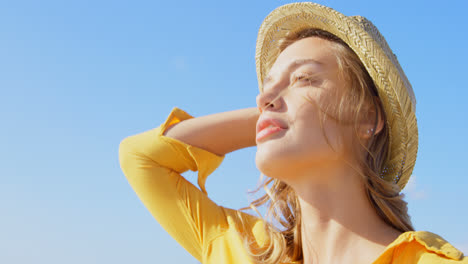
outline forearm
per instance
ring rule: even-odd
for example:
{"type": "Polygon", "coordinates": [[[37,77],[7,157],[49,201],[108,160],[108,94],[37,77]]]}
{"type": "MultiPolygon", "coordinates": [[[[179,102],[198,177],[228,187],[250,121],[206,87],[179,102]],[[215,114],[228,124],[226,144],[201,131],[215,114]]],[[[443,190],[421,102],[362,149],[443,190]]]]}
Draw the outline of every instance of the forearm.
{"type": "Polygon", "coordinates": [[[246,108],[232,111],[213,114],[182,121],[170,127],[165,131],[164,135],[170,137],[174,138],[183,142],[206,150],[219,155],[224,155],[230,152],[243,148],[256,145],[255,138],[255,128],[259,113],[257,108],[246,108]]]}

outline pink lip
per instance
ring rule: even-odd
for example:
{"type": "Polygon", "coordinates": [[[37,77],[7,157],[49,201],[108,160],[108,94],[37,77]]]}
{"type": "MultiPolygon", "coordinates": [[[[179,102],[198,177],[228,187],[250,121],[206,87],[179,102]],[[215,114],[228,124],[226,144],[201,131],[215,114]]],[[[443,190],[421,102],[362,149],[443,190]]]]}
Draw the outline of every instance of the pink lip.
{"type": "Polygon", "coordinates": [[[287,127],[281,120],[269,118],[263,118],[265,119],[260,119],[257,124],[257,128],[256,141],[259,142],[271,135],[280,131],[286,130],[288,128],[287,127]]]}

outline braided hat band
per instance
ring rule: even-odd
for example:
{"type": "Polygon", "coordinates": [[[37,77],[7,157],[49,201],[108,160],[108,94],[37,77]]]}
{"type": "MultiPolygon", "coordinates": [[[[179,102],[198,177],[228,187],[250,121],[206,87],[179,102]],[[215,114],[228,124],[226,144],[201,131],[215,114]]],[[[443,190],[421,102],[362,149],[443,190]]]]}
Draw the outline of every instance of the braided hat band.
{"type": "Polygon", "coordinates": [[[332,33],[344,41],[358,56],[373,80],[387,116],[387,125],[389,129],[389,151],[381,177],[388,181],[396,183],[402,190],[410,178],[415,164],[418,147],[418,131],[415,113],[416,99],[412,88],[396,57],[379,31],[370,21],[363,17],[357,16],[346,16],[330,8],[314,3],[305,2],[289,4],[277,8],[264,19],[258,34],[256,49],[256,67],[259,89],[263,90],[263,80],[281,52],[277,42],[288,35],[309,28],[315,28],[332,33]]]}

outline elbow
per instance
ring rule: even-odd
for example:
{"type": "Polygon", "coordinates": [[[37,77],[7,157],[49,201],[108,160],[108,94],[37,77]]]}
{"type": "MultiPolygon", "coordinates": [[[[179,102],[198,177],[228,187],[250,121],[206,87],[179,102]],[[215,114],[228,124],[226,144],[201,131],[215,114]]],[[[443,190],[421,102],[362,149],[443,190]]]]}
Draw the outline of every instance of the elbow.
{"type": "Polygon", "coordinates": [[[119,162],[122,163],[122,161],[126,156],[126,155],[129,151],[129,142],[128,144],[129,138],[127,138],[129,137],[125,138],[120,142],[118,152],[119,158],[119,162]]]}
{"type": "Polygon", "coordinates": [[[144,151],[142,147],[142,142],[140,137],[134,135],[123,139],[120,143],[118,153],[119,163],[122,171],[127,178],[132,177],[132,178],[142,174],[150,168],[159,167],[158,163],[150,158],[144,151]]]}
{"type": "Polygon", "coordinates": [[[132,148],[130,142],[130,138],[128,137],[126,138],[125,138],[120,142],[118,152],[118,156],[120,167],[123,173],[127,176],[129,170],[134,162],[134,155],[132,155],[132,148]]]}

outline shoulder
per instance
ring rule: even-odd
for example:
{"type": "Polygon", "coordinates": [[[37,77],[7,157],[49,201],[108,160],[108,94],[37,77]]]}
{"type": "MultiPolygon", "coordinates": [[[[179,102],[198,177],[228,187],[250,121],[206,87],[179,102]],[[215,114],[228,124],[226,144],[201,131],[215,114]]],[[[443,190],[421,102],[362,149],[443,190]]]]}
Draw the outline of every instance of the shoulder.
{"type": "Polygon", "coordinates": [[[393,253],[395,258],[400,260],[395,263],[422,263],[453,263],[468,264],[468,257],[465,257],[464,254],[439,235],[426,231],[413,231],[409,232],[406,232],[400,235],[389,247],[393,245],[394,251],[393,253]]]}

